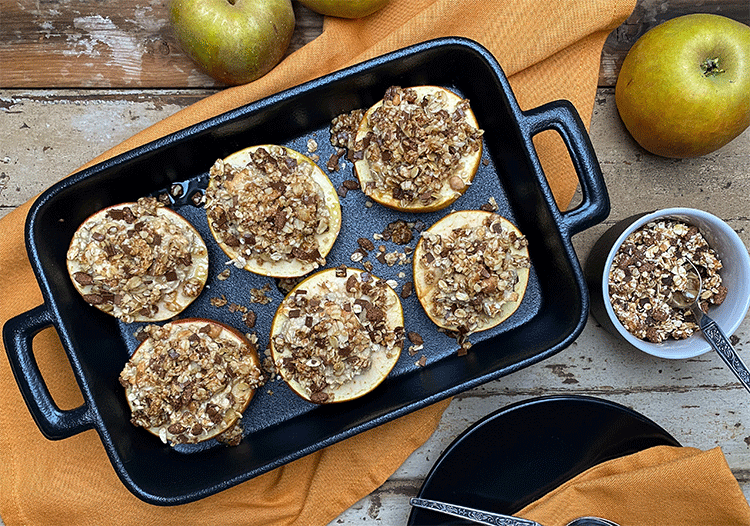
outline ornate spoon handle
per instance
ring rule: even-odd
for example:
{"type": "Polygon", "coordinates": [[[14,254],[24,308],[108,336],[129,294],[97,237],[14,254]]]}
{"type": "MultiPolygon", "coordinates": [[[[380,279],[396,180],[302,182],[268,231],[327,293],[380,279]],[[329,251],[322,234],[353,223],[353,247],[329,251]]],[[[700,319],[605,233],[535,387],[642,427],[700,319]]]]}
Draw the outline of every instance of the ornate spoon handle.
{"type": "Polygon", "coordinates": [[[498,526],[541,526],[538,522],[516,517],[483,511],[470,508],[427,499],[415,498],[411,498],[410,503],[413,506],[437,511],[449,515],[466,519],[477,523],[498,526]]]}
{"type": "Polygon", "coordinates": [[[745,388],[750,392],[750,372],[739,356],[727,337],[714,320],[708,316],[695,304],[690,308],[706,339],[714,350],[715,350],[740,381],[745,388]]]}

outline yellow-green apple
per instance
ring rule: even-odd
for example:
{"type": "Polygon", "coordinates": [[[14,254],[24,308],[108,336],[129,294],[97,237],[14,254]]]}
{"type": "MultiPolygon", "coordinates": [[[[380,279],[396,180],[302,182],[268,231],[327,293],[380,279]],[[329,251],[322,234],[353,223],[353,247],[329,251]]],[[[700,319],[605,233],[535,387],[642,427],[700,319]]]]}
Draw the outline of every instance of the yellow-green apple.
{"type": "Polygon", "coordinates": [[[634,139],[645,149],[657,155],[672,158],[696,157],[713,152],[733,140],[750,125],[750,26],[726,17],[710,14],[692,14],[674,18],[651,29],[636,41],[623,62],[616,85],[616,104],[623,122],[634,139]]]}
{"type": "Polygon", "coordinates": [[[309,9],[318,13],[331,16],[345,18],[361,18],[369,15],[379,10],[387,4],[389,0],[299,0],[300,3],[309,9]]]}
{"type": "Polygon", "coordinates": [[[170,6],[170,20],[180,45],[187,55],[212,77],[223,83],[233,85],[250,82],[264,75],[280,62],[290,42],[296,24],[291,0],[172,0],[170,6]]]}

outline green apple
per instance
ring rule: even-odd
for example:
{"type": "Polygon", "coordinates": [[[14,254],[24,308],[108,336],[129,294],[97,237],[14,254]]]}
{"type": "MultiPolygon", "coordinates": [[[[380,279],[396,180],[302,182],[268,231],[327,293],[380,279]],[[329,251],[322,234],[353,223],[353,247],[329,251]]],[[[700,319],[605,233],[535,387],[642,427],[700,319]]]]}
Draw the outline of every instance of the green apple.
{"type": "Polygon", "coordinates": [[[389,0],[299,0],[300,4],[315,12],[325,15],[344,18],[361,18],[369,15],[379,10],[387,4],[389,0]]]}
{"type": "Polygon", "coordinates": [[[250,82],[266,74],[282,59],[289,45],[295,25],[295,18],[291,0],[172,0],[170,6],[170,20],[180,45],[187,55],[212,77],[223,83],[233,85],[250,82]]]}
{"type": "Polygon", "coordinates": [[[651,29],[638,39],[624,60],[616,85],[615,99],[620,116],[628,131],[642,147],[652,153],[669,158],[697,157],[714,151],[730,142],[750,125],[750,27],[727,17],[709,14],[692,14],[674,18],[651,29]]]}

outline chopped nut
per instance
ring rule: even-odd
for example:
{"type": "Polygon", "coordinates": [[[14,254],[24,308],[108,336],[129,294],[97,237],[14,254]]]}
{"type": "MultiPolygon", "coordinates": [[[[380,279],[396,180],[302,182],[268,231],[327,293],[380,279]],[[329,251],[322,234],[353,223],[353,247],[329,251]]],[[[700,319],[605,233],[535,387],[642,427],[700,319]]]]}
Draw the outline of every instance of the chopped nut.
{"type": "Polygon", "coordinates": [[[386,240],[390,240],[399,245],[407,245],[413,238],[413,233],[411,228],[404,220],[395,220],[387,225],[382,234],[382,239],[386,240]]]}

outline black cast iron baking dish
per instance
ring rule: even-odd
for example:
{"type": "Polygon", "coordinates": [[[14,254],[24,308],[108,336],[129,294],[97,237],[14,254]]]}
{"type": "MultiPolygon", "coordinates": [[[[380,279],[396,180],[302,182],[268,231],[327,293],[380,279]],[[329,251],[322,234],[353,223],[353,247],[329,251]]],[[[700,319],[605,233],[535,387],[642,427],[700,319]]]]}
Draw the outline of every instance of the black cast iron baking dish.
{"type": "MultiPolygon", "coordinates": [[[[424,42],[345,69],[232,111],[143,146],[67,178],[46,191],[33,205],[26,224],[27,250],[43,294],[44,304],[8,321],[3,328],[4,341],[15,377],[30,411],[43,434],[50,439],[62,439],[92,428],[96,429],[119,477],[136,496],[155,505],[175,505],[206,497],[341,440],[458,393],[536,363],[566,348],[580,333],[587,321],[589,302],[583,274],[570,241],[571,236],[607,218],[609,202],[598,162],[581,120],[572,105],[564,100],[521,112],[498,62],[478,43],[457,37],[424,42]],[[403,300],[406,329],[422,334],[426,346],[413,357],[406,350],[390,376],[373,393],[351,402],[320,407],[303,401],[277,380],[259,391],[243,417],[244,437],[239,447],[228,447],[212,442],[197,446],[169,447],[129,422],[130,413],[117,377],[136,345],[134,325],[125,325],[87,305],[75,291],[66,272],[65,256],[73,232],[89,215],[106,206],[164,192],[178,184],[185,194],[172,205],[195,225],[208,243],[211,261],[207,289],[182,315],[214,318],[243,330],[240,314],[210,305],[210,298],[225,295],[228,301],[253,308],[257,314],[256,331],[261,348],[266,347],[272,314],[283,296],[273,280],[234,268],[226,281],[217,280],[227,261],[209,233],[204,210],[191,204],[190,196],[205,187],[208,169],[216,159],[252,144],[277,143],[305,152],[310,139],[316,140],[322,167],[332,152],[328,129],[334,116],[375,103],[390,85],[411,86],[425,84],[442,85],[469,99],[484,132],[484,160],[473,185],[451,208],[478,208],[493,196],[499,213],[513,221],[528,238],[532,266],[531,279],[520,309],[498,328],[472,337],[474,345],[466,356],[458,356],[456,342],[432,326],[413,295],[403,300]],[[83,406],[63,411],[53,401],[35,361],[31,341],[36,333],[51,325],[58,332],[83,395],[83,406]],[[552,129],[563,138],[579,177],[583,199],[574,210],[561,212],[555,204],[532,143],[533,135],[552,129]],[[267,305],[251,303],[250,288],[269,288],[267,305]],[[427,361],[423,367],[415,363],[423,354],[427,361]]],[[[368,203],[362,192],[351,192],[341,200],[344,219],[341,232],[327,265],[349,264],[358,237],[371,237],[397,218],[429,225],[450,210],[420,215],[405,215],[368,203]]],[[[412,278],[410,265],[382,265],[372,257],[374,275],[404,283],[412,278]]],[[[335,186],[354,177],[349,162],[329,175],[335,186]]],[[[389,252],[404,248],[384,242],[389,252]]]]}

